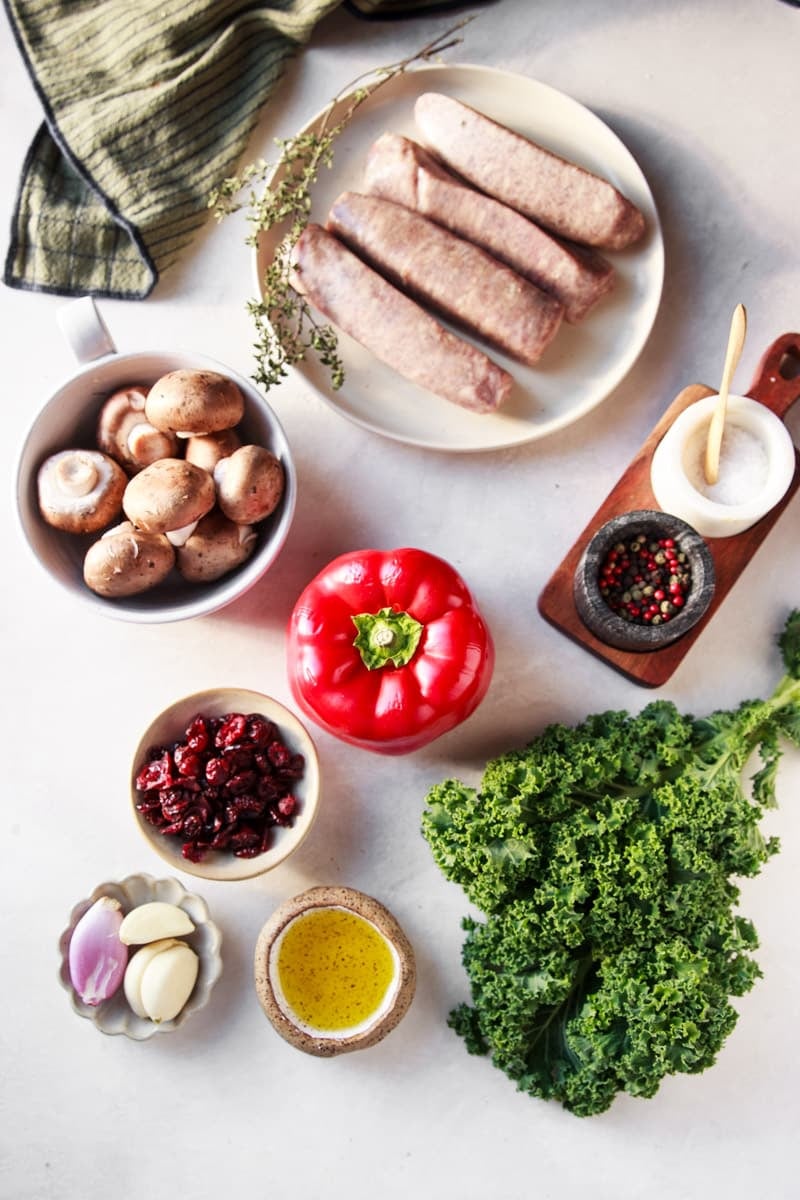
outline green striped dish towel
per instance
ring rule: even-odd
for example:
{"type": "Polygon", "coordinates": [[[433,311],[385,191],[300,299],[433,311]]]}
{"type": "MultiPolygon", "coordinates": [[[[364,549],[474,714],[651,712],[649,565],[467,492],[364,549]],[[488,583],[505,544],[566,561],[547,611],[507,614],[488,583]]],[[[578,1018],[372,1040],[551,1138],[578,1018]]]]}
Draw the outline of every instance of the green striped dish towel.
{"type": "MultiPolygon", "coordinates": [[[[46,119],[35,137],[24,164],[4,275],[5,284],[26,289],[131,299],[145,298],[208,216],[208,196],[218,183],[233,172],[262,107],[277,83],[289,57],[308,40],[316,23],[339,5],[342,0],[273,0],[268,6],[240,0],[4,0],[11,25],[43,105],[46,119]]],[[[379,16],[384,4],[388,14],[448,7],[432,0],[348,0],[347,7],[363,16],[379,16]]]]}

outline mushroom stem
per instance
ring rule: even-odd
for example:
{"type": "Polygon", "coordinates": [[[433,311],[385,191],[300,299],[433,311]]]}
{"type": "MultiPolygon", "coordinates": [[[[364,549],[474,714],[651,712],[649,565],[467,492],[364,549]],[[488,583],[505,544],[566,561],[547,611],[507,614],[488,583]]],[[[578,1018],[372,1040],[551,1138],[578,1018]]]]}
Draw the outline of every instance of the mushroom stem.
{"type": "Polygon", "coordinates": [[[165,535],[173,546],[180,547],[184,545],[197,527],[198,521],[196,520],[176,529],[167,531],[165,535]]]}
{"type": "Polygon", "coordinates": [[[169,457],[173,451],[173,445],[168,436],[163,433],[147,422],[139,422],[128,431],[126,442],[128,451],[131,457],[137,464],[148,465],[160,458],[169,457]]]}
{"type": "Polygon", "coordinates": [[[61,491],[66,494],[77,497],[89,495],[97,485],[99,476],[97,468],[88,457],[78,452],[62,458],[58,463],[56,469],[57,480],[61,491]]]}

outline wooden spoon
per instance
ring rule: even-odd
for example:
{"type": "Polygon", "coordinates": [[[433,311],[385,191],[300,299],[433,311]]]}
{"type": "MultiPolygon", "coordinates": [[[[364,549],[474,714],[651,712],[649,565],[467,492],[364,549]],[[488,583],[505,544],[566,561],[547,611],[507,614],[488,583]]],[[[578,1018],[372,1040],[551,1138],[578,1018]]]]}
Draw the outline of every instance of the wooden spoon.
{"type": "Polygon", "coordinates": [[[726,415],[728,395],[732,378],[741,354],[746,333],[746,310],[742,304],[738,304],[733,313],[721,382],[717,401],[709,427],[706,449],[704,471],[707,484],[712,485],[717,482],[719,475],[719,460],[726,415]]]}

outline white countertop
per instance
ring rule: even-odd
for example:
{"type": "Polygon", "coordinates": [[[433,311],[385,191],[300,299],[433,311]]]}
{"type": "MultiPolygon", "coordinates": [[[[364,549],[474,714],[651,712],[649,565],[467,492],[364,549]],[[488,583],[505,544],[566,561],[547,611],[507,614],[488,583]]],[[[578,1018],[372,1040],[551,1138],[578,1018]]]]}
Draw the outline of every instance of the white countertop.
{"type": "MultiPolygon", "coordinates": [[[[779,774],[780,807],[767,822],[783,852],[742,889],[743,909],[759,930],[762,979],[736,1006],[742,1016],[713,1069],[698,1077],[673,1076],[650,1102],[620,1096],[607,1114],[587,1121],[523,1095],[485,1059],[471,1058],[445,1023],[449,1009],[468,995],[459,957],[466,900],[438,873],[418,827],[429,786],[453,774],[475,784],[488,756],[522,744],[551,720],[578,721],[593,710],[642,707],[652,696],[551,629],[535,610],[538,592],[669,402],[690,381],[718,382],[731,309],[744,301],[750,329],[737,380],[745,388],[765,347],[800,324],[797,230],[800,12],[778,0],[614,0],[502,0],[482,11],[453,60],[497,66],[542,80],[594,110],[627,144],[649,180],[665,228],[666,274],[663,299],[650,340],[628,377],[597,409],[564,431],[518,449],[462,456],[422,450],[377,437],[344,420],[293,379],[269,395],[293,447],[300,479],[297,516],[277,565],[245,598],[213,617],[158,628],[97,619],[48,580],[21,542],[12,497],[16,458],[30,420],[75,363],[55,324],[62,298],[0,288],[4,397],[2,539],[11,559],[2,591],[3,762],[3,1042],[0,1193],[11,1200],[249,1196],[297,1198],[436,1197],[449,1200],[598,1197],[604,1200],[795,1196],[799,976],[795,913],[800,862],[800,753],[787,748],[779,774]],[[419,546],[446,557],[466,576],[496,637],[498,667],[487,699],[469,723],[418,754],[395,760],[352,749],[319,731],[325,802],[312,834],[291,862],[254,881],[226,885],[181,879],[206,899],[223,932],[224,974],[207,1008],[178,1032],[141,1044],[103,1036],[74,1015],[57,981],[57,941],[73,904],[104,880],[165,869],[133,827],[125,781],[135,740],[157,710],[179,695],[226,682],[265,691],[288,703],[283,628],[300,588],[335,554],[367,544],[419,546]],[[252,952],[259,928],[281,900],[316,883],[347,883],[383,900],[403,925],[417,950],[420,983],[410,1014],[387,1040],[369,1051],[328,1061],[306,1057],[281,1040],[261,1013],[252,984],[252,952]]],[[[770,692],[780,671],[773,642],[789,609],[800,604],[800,503],[796,497],[701,638],[659,694],[696,715],[770,692]]],[[[119,349],[195,348],[249,374],[251,265],[240,221],[206,227],[147,302],[98,302],[119,349]]],[[[359,72],[406,54],[444,27],[448,16],[367,25],[340,11],[327,19],[290,70],[253,139],[251,157],[270,153],[270,138],[289,135],[359,72]]],[[[42,115],[5,20],[0,28],[0,105],[4,127],[0,227],[7,231],[24,154],[42,115]]]]}

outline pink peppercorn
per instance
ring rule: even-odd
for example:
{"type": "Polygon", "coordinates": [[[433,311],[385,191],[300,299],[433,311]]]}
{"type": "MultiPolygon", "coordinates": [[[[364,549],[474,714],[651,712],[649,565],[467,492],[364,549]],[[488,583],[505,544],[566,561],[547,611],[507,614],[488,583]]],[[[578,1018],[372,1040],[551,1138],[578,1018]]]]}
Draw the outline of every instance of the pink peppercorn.
{"type": "Polygon", "coordinates": [[[655,626],[669,621],[684,604],[691,587],[691,570],[686,556],[672,538],[658,538],[652,534],[640,533],[626,543],[616,543],[607,553],[598,572],[598,585],[600,592],[610,609],[628,623],[655,626]]]}

